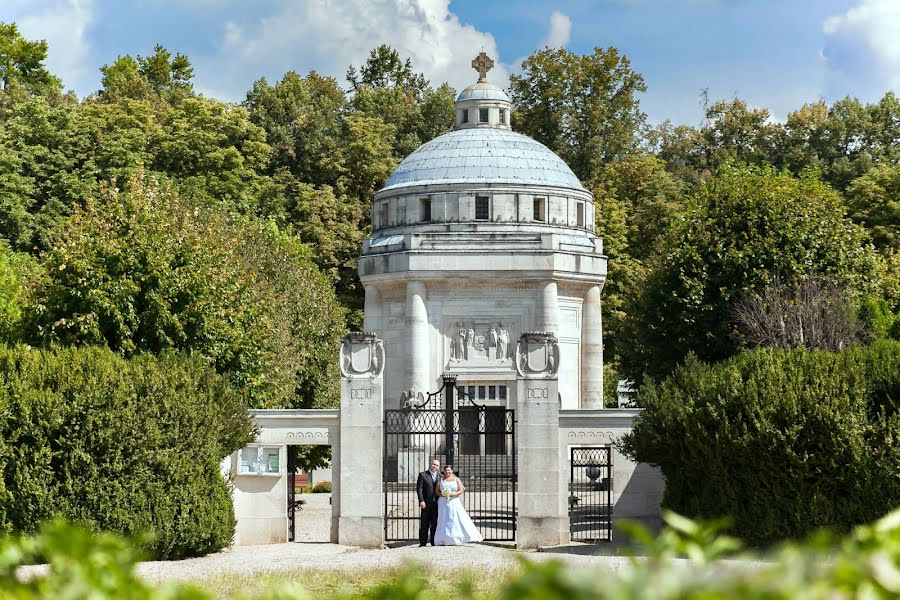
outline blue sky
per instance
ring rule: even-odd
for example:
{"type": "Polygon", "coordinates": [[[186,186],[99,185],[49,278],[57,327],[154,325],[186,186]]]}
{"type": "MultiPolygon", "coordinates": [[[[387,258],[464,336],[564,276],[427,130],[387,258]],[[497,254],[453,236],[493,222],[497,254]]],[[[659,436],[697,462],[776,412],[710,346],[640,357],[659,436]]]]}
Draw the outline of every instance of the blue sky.
{"type": "Polygon", "coordinates": [[[483,0],[0,0],[0,21],[17,21],[27,37],[47,39],[51,46],[48,62],[69,88],[84,96],[99,87],[99,67],[122,54],[148,54],[157,42],[189,56],[195,64],[195,84],[204,94],[239,102],[254,80],[263,75],[275,81],[289,68],[304,73],[311,69],[342,79],[348,65],[361,63],[371,48],[384,41],[412,58],[415,66],[434,82],[447,81],[459,88],[475,80],[468,63],[482,47],[499,62],[490,78],[503,86],[525,56],[547,44],[586,54],[596,46],[617,46],[645,78],[648,88],[640,104],[651,120],[695,124],[701,120],[700,91],[707,88],[713,99],[739,96],[755,106],[768,108],[779,121],[805,102],[851,95],[873,101],[890,89],[900,92],[900,0],[577,0],[500,2],[483,0]]]}

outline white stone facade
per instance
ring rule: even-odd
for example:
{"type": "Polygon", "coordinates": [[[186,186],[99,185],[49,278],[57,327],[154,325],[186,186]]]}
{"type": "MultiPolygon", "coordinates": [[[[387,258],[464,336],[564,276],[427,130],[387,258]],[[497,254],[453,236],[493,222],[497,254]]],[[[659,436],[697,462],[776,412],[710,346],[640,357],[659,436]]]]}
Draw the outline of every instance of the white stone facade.
{"type": "Polygon", "coordinates": [[[487,404],[515,407],[514,344],[522,332],[547,331],[555,333],[560,343],[559,390],[562,409],[602,408],[603,353],[600,302],[607,266],[601,239],[594,235],[594,205],[592,197],[561,159],[537,142],[510,130],[511,104],[505,93],[483,80],[463,91],[457,103],[457,129],[428,143],[405,159],[375,198],[372,212],[373,234],[364,244],[358,272],[366,292],[364,329],[383,337],[386,351],[385,408],[399,408],[402,394],[411,390],[416,394],[438,390],[443,373],[457,374],[459,383],[487,404]]]}

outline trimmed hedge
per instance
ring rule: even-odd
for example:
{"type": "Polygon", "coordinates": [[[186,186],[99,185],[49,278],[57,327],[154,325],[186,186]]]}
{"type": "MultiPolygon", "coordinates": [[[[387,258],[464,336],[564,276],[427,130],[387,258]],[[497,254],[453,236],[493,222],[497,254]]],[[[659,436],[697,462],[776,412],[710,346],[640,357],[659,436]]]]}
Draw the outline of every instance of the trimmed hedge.
{"type": "Polygon", "coordinates": [[[882,340],[865,349],[853,349],[838,353],[818,351],[759,349],[710,366],[691,357],[662,383],[642,386],[638,403],[645,407],[632,432],[620,442],[620,450],[634,460],[660,466],[666,482],[663,506],[694,518],[731,517],[736,535],[757,546],[783,539],[802,537],[823,526],[844,532],[856,525],[874,520],[900,505],[900,348],[900,343],[882,340]]]}
{"type": "Polygon", "coordinates": [[[221,475],[221,458],[252,441],[252,426],[242,397],[202,360],[168,352],[157,358],[146,354],[127,361],[105,348],[71,348],[48,350],[0,346],[0,531],[33,532],[46,520],[59,517],[96,529],[132,536],[149,535],[146,548],[155,558],[173,558],[205,554],[230,545],[235,524],[229,484],[221,475]]]}
{"type": "Polygon", "coordinates": [[[312,489],[312,493],[332,493],[332,485],[331,481],[321,481],[316,483],[312,489]]]}

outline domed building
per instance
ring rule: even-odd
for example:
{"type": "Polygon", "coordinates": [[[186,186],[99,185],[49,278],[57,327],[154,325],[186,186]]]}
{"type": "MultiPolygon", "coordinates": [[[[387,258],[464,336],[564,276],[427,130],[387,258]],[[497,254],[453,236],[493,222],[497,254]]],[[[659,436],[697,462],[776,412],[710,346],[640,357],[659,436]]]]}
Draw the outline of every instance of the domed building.
{"type": "Polygon", "coordinates": [[[439,389],[443,373],[457,374],[457,384],[481,405],[515,407],[515,345],[522,331],[548,331],[556,334],[560,345],[559,387],[563,409],[602,408],[603,350],[601,327],[601,290],[608,270],[601,239],[594,235],[594,200],[565,162],[541,143],[511,130],[512,104],[506,92],[488,82],[485,74],[493,64],[483,52],[472,62],[481,77],[456,98],[456,129],[425,144],[405,158],[373,200],[372,237],[364,242],[358,270],[365,290],[365,329],[383,337],[386,354],[384,378],[385,408],[397,408],[408,390],[425,393],[439,389]]]}

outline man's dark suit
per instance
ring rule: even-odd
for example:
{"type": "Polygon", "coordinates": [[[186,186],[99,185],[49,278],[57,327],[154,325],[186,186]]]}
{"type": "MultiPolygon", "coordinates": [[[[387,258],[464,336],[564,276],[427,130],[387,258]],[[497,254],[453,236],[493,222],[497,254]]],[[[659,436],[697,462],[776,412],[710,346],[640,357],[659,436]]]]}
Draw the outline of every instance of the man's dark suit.
{"type": "Polygon", "coordinates": [[[427,470],[420,473],[417,480],[416,489],[419,502],[425,502],[425,508],[421,510],[419,537],[420,544],[425,545],[427,541],[434,545],[434,538],[437,525],[438,513],[438,509],[437,498],[434,493],[436,480],[432,476],[431,470],[427,470]]]}

